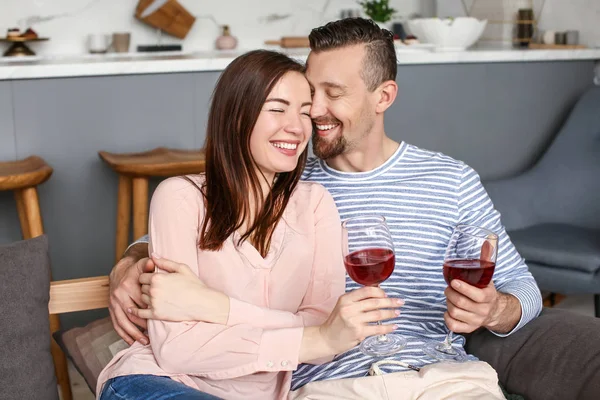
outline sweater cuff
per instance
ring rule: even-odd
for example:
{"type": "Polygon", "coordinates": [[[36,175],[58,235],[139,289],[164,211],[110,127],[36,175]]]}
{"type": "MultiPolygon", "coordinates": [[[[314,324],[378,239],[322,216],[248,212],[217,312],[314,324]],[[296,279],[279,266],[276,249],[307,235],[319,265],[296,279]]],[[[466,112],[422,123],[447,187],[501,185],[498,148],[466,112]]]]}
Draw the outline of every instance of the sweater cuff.
{"type": "Polygon", "coordinates": [[[498,333],[488,329],[490,332],[499,337],[505,337],[509,336],[520,329],[539,315],[542,309],[542,304],[541,295],[536,284],[523,281],[514,281],[504,285],[498,289],[501,292],[516,297],[520,304],[521,308],[521,317],[517,325],[508,333],[498,333]]]}

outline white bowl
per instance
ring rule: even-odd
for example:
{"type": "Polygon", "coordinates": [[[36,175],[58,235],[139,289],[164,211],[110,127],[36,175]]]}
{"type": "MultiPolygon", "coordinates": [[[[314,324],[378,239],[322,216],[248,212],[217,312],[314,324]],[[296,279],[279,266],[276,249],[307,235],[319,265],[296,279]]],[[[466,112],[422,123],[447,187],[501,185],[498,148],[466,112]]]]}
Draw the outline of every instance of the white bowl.
{"type": "Polygon", "coordinates": [[[487,24],[487,20],[480,20],[470,17],[459,17],[454,19],[426,18],[409,20],[408,24],[410,31],[422,42],[434,44],[436,51],[462,51],[475,44],[482,34],[487,24]]]}

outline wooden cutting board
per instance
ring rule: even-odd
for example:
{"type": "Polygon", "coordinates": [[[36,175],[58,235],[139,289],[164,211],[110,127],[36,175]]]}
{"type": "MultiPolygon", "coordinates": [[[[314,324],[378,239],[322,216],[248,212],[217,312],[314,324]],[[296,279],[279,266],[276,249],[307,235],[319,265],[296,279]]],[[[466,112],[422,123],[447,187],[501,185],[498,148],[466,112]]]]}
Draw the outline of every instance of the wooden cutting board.
{"type": "Polygon", "coordinates": [[[283,36],[280,40],[269,40],[265,41],[265,44],[270,45],[277,45],[283,48],[306,48],[310,47],[309,45],[309,41],[308,37],[283,36]]]}

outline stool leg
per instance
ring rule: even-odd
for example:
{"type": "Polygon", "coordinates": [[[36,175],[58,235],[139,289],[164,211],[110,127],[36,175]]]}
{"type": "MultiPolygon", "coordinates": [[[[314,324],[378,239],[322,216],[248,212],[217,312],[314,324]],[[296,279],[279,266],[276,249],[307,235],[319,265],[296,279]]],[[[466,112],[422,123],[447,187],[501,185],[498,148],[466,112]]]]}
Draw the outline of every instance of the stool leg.
{"type": "Polygon", "coordinates": [[[30,187],[22,190],[22,195],[25,218],[28,222],[29,237],[34,238],[43,234],[43,225],[40,212],[38,196],[36,187],[30,187]]]}
{"type": "Polygon", "coordinates": [[[14,192],[16,204],[18,212],[22,233],[23,239],[27,239],[31,238],[29,230],[29,224],[25,210],[25,208],[22,190],[15,190],[14,192]]]}
{"type": "MultiPolygon", "coordinates": [[[[51,351],[54,363],[56,377],[62,396],[61,400],[71,400],[73,399],[68,371],[68,365],[66,357],[60,347],[52,337],[51,340],[51,351]]],[[[49,316],[50,322],[50,330],[51,334],[60,330],[60,322],[58,314],[53,314],[49,316]]]]}
{"type": "Polygon", "coordinates": [[[131,218],[131,197],[132,191],[131,182],[131,178],[120,174],[119,179],[117,212],[116,251],[116,261],[118,262],[122,257],[127,247],[129,239],[129,230],[131,218]]]}
{"type": "Polygon", "coordinates": [[[600,318],[600,294],[596,294],[595,296],[594,294],[595,312],[595,317],[600,318]]]}
{"type": "Polygon", "coordinates": [[[135,240],[148,233],[148,178],[133,178],[133,228],[134,240],[135,240]]]}
{"type": "MultiPolygon", "coordinates": [[[[25,218],[28,222],[28,227],[29,233],[32,238],[43,234],[43,226],[41,216],[37,191],[35,187],[31,187],[22,190],[21,195],[25,218]]],[[[53,358],[57,380],[61,390],[63,400],[72,400],[72,395],[69,378],[67,361],[65,355],[52,337],[51,339],[51,351],[53,358]]],[[[60,329],[60,323],[58,315],[49,315],[50,325],[50,330],[51,334],[60,329]]]]}

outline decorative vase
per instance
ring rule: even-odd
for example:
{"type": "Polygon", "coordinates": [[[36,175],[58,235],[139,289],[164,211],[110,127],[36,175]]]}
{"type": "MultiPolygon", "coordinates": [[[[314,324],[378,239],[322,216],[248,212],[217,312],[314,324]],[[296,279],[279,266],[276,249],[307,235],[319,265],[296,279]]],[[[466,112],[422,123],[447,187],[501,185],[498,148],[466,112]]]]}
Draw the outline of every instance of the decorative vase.
{"type": "Polygon", "coordinates": [[[222,25],[222,35],[217,38],[215,43],[215,47],[220,50],[231,50],[237,48],[237,38],[231,35],[229,25],[222,25]]]}

